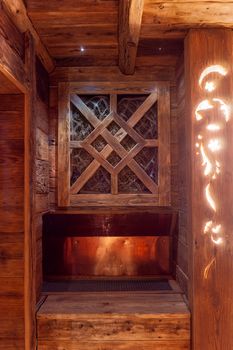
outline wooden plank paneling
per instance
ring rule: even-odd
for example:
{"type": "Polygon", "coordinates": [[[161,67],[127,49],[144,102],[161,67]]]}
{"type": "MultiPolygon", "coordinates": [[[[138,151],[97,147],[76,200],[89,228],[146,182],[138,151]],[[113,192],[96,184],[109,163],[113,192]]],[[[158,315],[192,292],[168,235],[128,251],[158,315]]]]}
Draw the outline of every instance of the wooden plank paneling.
{"type": "Polygon", "coordinates": [[[216,104],[213,108],[215,115],[215,123],[224,128],[223,134],[215,134],[216,139],[220,138],[222,147],[218,153],[213,153],[212,157],[220,162],[220,172],[216,179],[211,179],[211,195],[216,204],[216,210],[215,220],[219,221],[224,229],[221,244],[215,245],[211,239],[210,233],[204,234],[203,229],[213,211],[209,209],[208,200],[204,196],[209,177],[203,175],[204,169],[200,157],[195,146],[197,133],[202,133],[204,143],[207,136],[211,139],[211,135],[204,132],[205,126],[213,120],[213,114],[209,112],[207,121],[205,109],[199,112],[206,123],[198,132],[198,123],[195,117],[195,110],[201,101],[207,99],[212,103],[214,98],[220,96],[227,105],[231,106],[233,96],[232,81],[232,32],[227,30],[192,30],[187,37],[185,44],[185,61],[187,114],[187,136],[189,140],[188,150],[190,159],[190,169],[189,176],[192,180],[192,185],[189,184],[189,201],[188,210],[189,217],[190,247],[191,280],[190,291],[190,300],[193,317],[193,348],[210,350],[215,349],[233,349],[233,339],[232,334],[233,320],[232,316],[233,312],[232,296],[233,292],[232,274],[233,268],[233,239],[232,232],[233,228],[232,213],[233,192],[232,181],[233,168],[232,143],[233,128],[232,111],[230,111],[230,118],[228,122],[220,123],[223,118],[222,110],[216,104]],[[222,65],[226,70],[226,75],[217,74],[213,77],[207,76],[205,82],[212,81],[217,82],[212,91],[208,92],[202,86],[198,84],[198,80],[203,70],[212,65],[222,65]]]}
{"type": "Polygon", "coordinates": [[[47,69],[48,71],[52,71],[54,67],[53,61],[48,53],[48,52],[37,33],[28,17],[26,8],[25,7],[24,2],[21,0],[17,0],[12,3],[12,2],[8,0],[4,0],[3,2],[5,5],[6,9],[7,9],[12,20],[18,29],[23,33],[27,31],[30,32],[35,42],[36,48],[37,53],[40,58],[47,69]]]}
{"type": "Polygon", "coordinates": [[[0,95],[0,135],[1,139],[0,146],[1,161],[0,176],[0,277],[0,349],[16,349],[20,350],[24,348],[24,98],[14,86],[13,93],[18,92],[18,95],[0,95]]]}
{"type": "MultiPolygon", "coordinates": [[[[0,35],[0,69],[7,77],[21,91],[25,91],[27,86],[28,86],[28,82],[24,66],[23,58],[24,48],[23,41],[23,37],[19,31],[17,30],[9,16],[6,12],[1,1],[0,8],[0,26],[1,30],[0,35]]],[[[11,92],[15,93],[15,91],[8,91],[11,92]]]]}

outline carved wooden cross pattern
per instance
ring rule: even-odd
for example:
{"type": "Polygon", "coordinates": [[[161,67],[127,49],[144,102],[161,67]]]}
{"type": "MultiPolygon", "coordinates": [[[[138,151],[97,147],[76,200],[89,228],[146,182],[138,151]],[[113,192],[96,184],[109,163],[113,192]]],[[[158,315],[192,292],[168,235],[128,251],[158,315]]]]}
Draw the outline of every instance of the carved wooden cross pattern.
{"type": "MultiPolygon", "coordinates": [[[[120,205],[158,204],[163,205],[169,204],[168,195],[169,183],[165,178],[169,178],[169,124],[164,122],[169,120],[168,101],[161,97],[165,105],[159,104],[160,92],[165,90],[157,88],[146,94],[140,91],[131,93],[130,89],[123,92],[106,93],[106,91],[90,94],[85,94],[70,89],[68,110],[65,126],[68,134],[65,138],[67,143],[66,150],[69,157],[68,162],[64,160],[58,155],[59,168],[63,167],[61,174],[65,174],[64,164],[69,164],[69,184],[66,180],[66,196],[73,205],[103,205],[107,204],[120,205]],[[168,186],[165,190],[166,200],[159,200],[159,196],[163,183],[168,186]],[[164,176],[165,180],[160,177],[166,166],[167,172],[164,176]],[[163,126],[167,125],[167,131],[163,126]],[[163,137],[167,132],[167,137],[163,137]]],[[[64,138],[64,130],[59,127],[60,143],[64,138]]],[[[61,120],[65,114],[60,107],[59,113],[61,120]]],[[[59,143],[58,147],[64,152],[64,145],[59,143]]],[[[65,190],[59,185],[60,190],[57,195],[65,190]]],[[[64,184],[64,179],[59,178],[64,184]]]]}

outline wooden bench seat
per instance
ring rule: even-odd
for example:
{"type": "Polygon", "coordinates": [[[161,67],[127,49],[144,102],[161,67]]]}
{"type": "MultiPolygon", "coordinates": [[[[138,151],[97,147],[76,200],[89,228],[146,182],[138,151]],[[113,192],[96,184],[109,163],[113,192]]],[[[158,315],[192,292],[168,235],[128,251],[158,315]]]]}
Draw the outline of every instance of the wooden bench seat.
{"type": "Polygon", "coordinates": [[[100,293],[77,293],[73,294],[49,295],[39,310],[37,316],[38,350],[117,350],[180,350],[189,349],[190,333],[190,314],[181,294],[177,293],[131,292],[114,292],[110,293],[104,292],[100,293]]]}

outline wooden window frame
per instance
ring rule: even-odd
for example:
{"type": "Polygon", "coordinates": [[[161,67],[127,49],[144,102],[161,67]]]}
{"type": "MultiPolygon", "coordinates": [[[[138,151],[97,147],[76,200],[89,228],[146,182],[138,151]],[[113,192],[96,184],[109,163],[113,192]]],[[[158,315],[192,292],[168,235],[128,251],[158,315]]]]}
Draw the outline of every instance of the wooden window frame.
{"type": "MultiPolygon", "coordinates": [[[[58,207],[99,206],[154,206],[170,206],[170,112],[170,86],[168,82],[110,83],[59,83],[58,89],[59,91],[58,112],[58,207]],[[114,189],[111,194],[79,194],[72,192],[70,185],[70,148],[71,144],[70,137],[70,103],[72,98],[72,94],[110,94],[110,113],[116,113],[116,99],[114,99],[114,94],[141,94],[147,94],[152,97],[156,98],[153,103],[157,101],[158,111],[158,139],[156,145],[158,148],[158,185],[155,186],[151,194],[114,194],[114,189]]],[[[141,115],[145,113],[144,107],[148,108],[144,104],[137,110],[141,115]]],[[[117,179],[112,175],[112,188],[114,188],[114,182],[117,179]]],[[[127,122],[122,121],[125,125],[125,129],[127,129],[127,122]]],[[[150,103],[152,102],[148,97],[147,99],[150,103]]],[[[99,161],[95,158],[95,162],[99,161]]]]}

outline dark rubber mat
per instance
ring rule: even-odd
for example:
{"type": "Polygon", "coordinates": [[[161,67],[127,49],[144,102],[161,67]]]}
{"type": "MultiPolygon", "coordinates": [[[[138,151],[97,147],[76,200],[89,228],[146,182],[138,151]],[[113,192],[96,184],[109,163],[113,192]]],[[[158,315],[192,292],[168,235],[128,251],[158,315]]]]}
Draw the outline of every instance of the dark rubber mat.
{"type": "Polygon", "coordinates": [[[45,282],[43,286],[43,291],[46,292],[94,292],[117,291],[161,291],[172,290],[168,281],[144,280],[83,280],[64,282],[45,282]]]}

